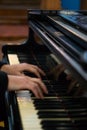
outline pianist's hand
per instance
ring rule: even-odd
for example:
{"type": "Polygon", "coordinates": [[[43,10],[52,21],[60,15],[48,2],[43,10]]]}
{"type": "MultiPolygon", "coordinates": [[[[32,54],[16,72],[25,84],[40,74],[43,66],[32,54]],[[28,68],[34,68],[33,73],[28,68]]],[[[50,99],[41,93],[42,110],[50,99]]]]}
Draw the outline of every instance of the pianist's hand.
{"type": "Polygon", "coordinates": [[[19,63],[21,64],[16,64],[12,65],[6,64],[2,66],[1,70],[7,73],[7,74],[14,75],[19,75],[20,76],[25,74],[22,72],[26,71],[30,72],[34,74],[39,78],[41,78],[41,75],[45,76],[45,74],[40,68],[35,65],[24,63],[19,63]]]}
{"type": "Polygon", "coordinates": [[[25,89],[30,90],[31,90],[37,98],[41,98],[42,100],[43,96],[44,98],[43,93],[47,94],[48,93],[47,89],[45,85],[40,78],[32,78],[28,76],[20,76],[8,75],[8,90],[11,91],[17,90],[15,91],[20,90],[25,90],[23,89],[27,90],[25,89]]]}

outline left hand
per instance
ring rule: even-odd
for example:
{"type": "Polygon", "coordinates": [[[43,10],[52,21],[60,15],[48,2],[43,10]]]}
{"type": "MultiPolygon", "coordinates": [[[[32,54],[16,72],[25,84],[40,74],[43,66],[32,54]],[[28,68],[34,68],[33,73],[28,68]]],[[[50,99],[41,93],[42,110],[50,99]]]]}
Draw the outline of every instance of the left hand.
{"type": "Polygon", "coordinates": [[[28,71],[34,74],[39,78],[41,78],[41,75],[45,76],[45,72],[44,74],[43,70],[41,70],[38,66],[30,64],[24,63],[19,63],[21,64],[16,64],[12,65],[6,64],[1,67],[1,71],[3,71],[10,75],[19,75],[20,76],[25,74],[22,72],[27,71],[28,71]]]}

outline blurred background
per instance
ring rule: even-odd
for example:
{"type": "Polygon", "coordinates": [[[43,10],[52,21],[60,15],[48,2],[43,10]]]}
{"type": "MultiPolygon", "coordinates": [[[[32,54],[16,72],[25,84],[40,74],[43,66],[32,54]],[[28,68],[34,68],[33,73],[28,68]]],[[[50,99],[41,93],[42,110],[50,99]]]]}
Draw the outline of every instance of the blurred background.
{"type": "Polygon", "coordinates": [[[26,39],[27,39],[28,35],[28,31],[27,14],[27,9],[32,9],[30,8],[35,9],[67,9],[82,10],[86,10],[87,8],[87,0],[14,0],[16,1],[12,0],[0,0],[0,44],[11,44],[15,43],[19,44],[22,41],[26,39]]]}

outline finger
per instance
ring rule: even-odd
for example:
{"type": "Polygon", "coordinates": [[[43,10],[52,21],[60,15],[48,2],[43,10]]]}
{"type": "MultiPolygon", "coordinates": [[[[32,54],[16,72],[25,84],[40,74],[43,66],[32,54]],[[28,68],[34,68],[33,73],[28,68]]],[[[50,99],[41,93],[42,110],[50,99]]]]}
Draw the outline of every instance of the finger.
{"type": "Polygon", "coordinates": [[[38,97],[41,99],[45,98],[44,97],[43,93],[40,88],[39,90],[38,88],[38,97]]]}
{"type": "Polygon", "coordinates": [[[33,66],[41,75],[45,76],[46,75],[44,71],[37,66],[33,65],[33,66]]]}
{"type": "Polygon", "coordinates": [[[39,73],[44,76],[46,75],[44,71],[42,69],[38,68],[39,73]]]}
{"type": "Polygon", "coordinates": [[[18,72],[14,75],[23,76],[24,76],[26,75],[22,72],[18,72]]]}
{"type": "Polygon", "coordinates": [[[33,68],[26,69],[28,68],[26,68],[22,73],[26,74],[25,75],[29,73],[27,72],[34,74],[35,76],[33,77],[37,76],[35,77],[41,78],[41,76],[38,70],[37,70],[33,67],[33,68]]]}
{"type": "Polygon", "coordinates": [[[39,78],[41,78],[40,72],[35,68],[34,67],[32,72],[39,78]]]}
{"type": "Polygon", "coordinates": [[[39,85],[35,83],[34,86],[36,87],[32,87],[32,92],[34,93],[35,97],[43,99],[44,98],[43,94],[41,90],[38,86],[39,85]]]}
{"type": "Polygon", "coordinates": [[[22,67],[23,67],[22,70],[23,72],[24,70],[27,71],[34,73],[37,77],[41,78],[41,75],[45,76],[45,72],[38,67],[38,66],[24,63],[22,67]]]}
{"type": "Polygon", "coordinates": [[[43,83],[41,79],[37,78],[39,79],[35,78],[32,78],[32,82],[33,81],[38,84],[38,85],[44,93],[48,94],[48,92],[47,88],[44,83],[43,83]]]}

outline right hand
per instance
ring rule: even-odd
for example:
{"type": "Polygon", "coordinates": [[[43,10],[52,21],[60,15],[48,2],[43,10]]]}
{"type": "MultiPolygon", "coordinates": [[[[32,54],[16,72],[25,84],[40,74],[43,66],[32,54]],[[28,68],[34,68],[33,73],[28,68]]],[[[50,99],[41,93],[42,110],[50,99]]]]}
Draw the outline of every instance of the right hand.
{"type": "Polygon", "coordinates": [[[47,89],[45,85],[40,78],[32,78],[28,76],[20,76],[8,75],[8,90],[11,91],[17,90],[15,91],[20,90],[27,90],[25,89],[30,90],[31,90],[37,98],[42,98],[40,99],[44,98],[43,93],[47,94],[48,93],[47,89]]]}

